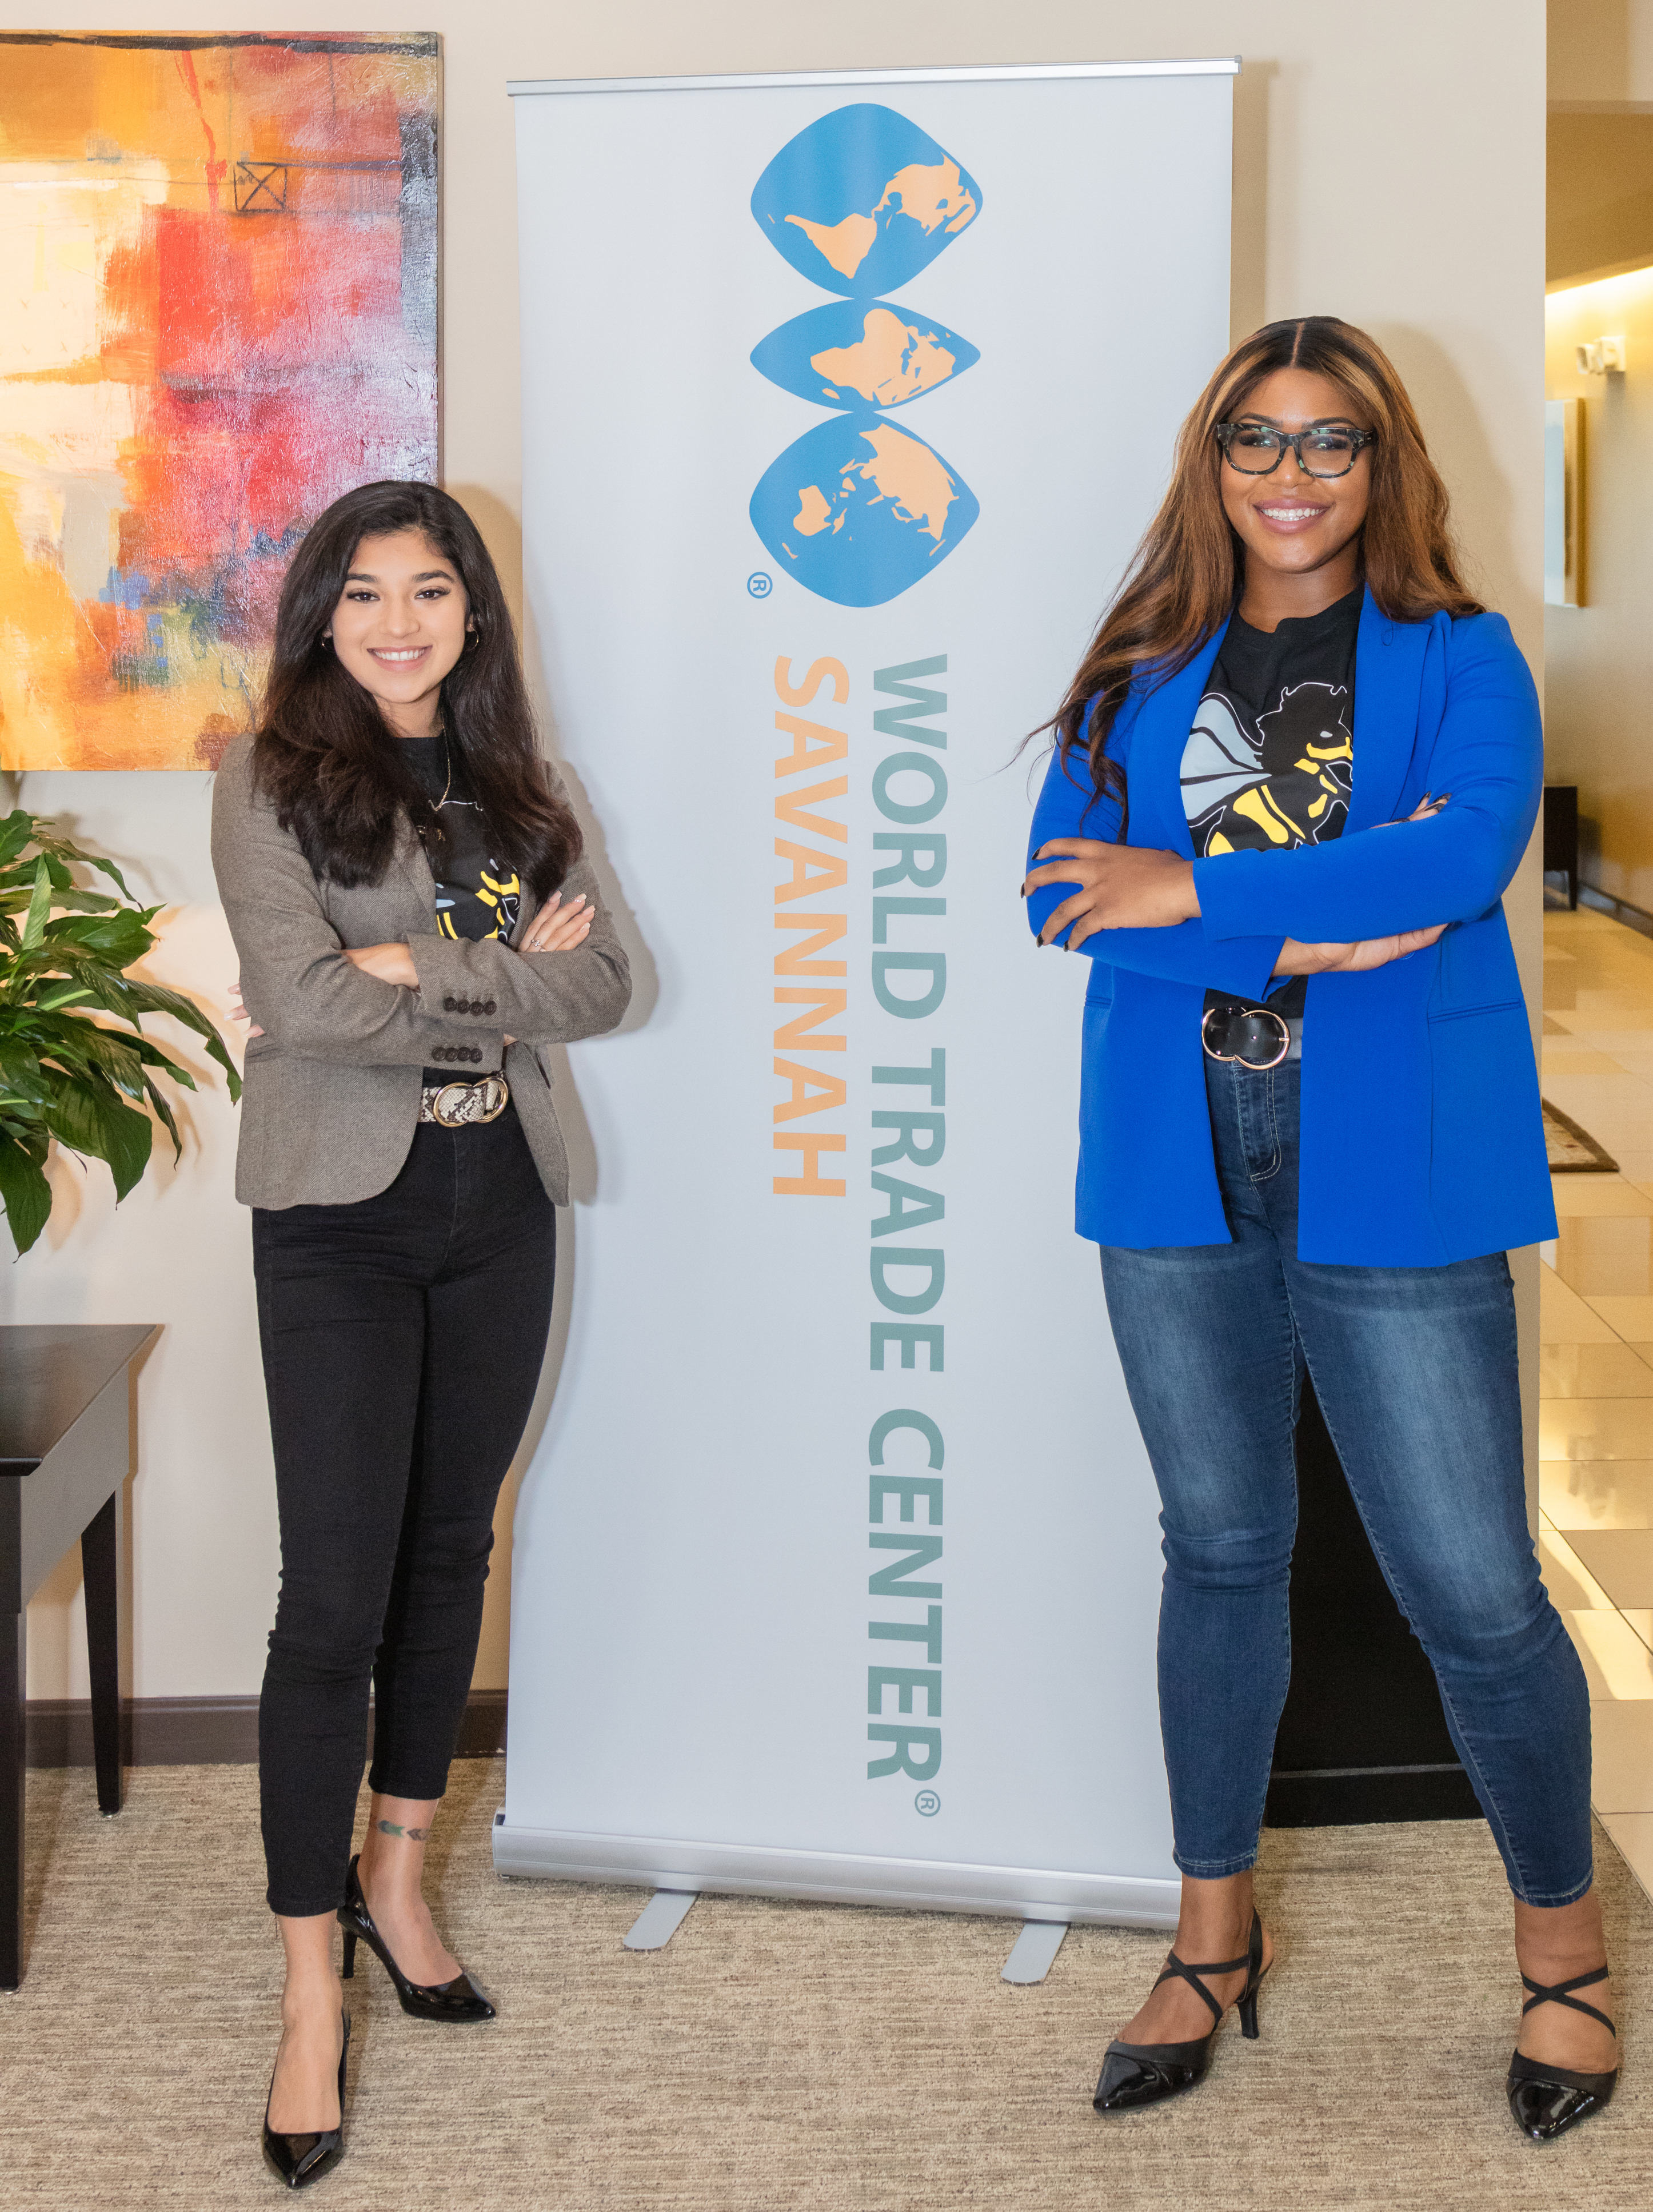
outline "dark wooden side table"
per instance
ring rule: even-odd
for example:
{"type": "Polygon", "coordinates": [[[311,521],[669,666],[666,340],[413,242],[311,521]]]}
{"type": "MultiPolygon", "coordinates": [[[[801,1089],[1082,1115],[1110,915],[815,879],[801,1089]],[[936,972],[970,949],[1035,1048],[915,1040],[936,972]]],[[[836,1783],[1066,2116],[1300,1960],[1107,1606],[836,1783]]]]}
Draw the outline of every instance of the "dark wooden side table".
{"type": "Polygon", "coordinates": [[[1578,832],[1577,787],[1547,783],[1543,789],[1542,872],[1560,872],[1567,877],[1569,909],[1577,909],[1578,889],[1578,832]]]}
{"type": "Polygon", "coordinates": [[[22,1969],[22,1887],[26,1765],[26,1607],[76,1539],[82,1549],[98,1799],[105,1814],[118,1813],[122,1802],[117,1543],[118,1495],[131,1468],[130,1365],[158,1332],[155,1324],[0,1326],[0,1989],[16,1989],[22,1969]]]}

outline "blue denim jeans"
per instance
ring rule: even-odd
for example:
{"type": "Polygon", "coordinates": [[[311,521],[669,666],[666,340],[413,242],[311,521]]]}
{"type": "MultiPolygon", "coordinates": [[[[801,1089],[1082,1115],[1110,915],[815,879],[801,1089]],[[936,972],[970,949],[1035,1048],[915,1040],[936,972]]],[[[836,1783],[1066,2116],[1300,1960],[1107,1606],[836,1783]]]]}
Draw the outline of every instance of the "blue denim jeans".
{"type": "Polygon", "coordinates": [[[1452,1738],[1490,1825],[1517,1898],[1542,1907],[1572,1902],[1591,1885],[1589,1702],[1581,1663],[1541,1583],[1525,1516],[1515,1317],[1509,1268],[1502,1253],[1432,1268],[1307,1264],[1297,1257],[1299,1066],[1260,1072],[1207,1060],[1208,1096],[1232,1244],[1137,1250],[1103,1247],[1102,1267],[1112,1330],[1160,1492],[1166,1564],[1159,1639],[1160,1699],[1178,1868],[1195,1877],[1225,1877],[1254,1864],[1276,1731],[1290,1677],[1288,1584],[1296,1519],[1293,1433],[1302,1377],[1308,1371],[1381,1571],[1434,1668],[1452,1738]]]}

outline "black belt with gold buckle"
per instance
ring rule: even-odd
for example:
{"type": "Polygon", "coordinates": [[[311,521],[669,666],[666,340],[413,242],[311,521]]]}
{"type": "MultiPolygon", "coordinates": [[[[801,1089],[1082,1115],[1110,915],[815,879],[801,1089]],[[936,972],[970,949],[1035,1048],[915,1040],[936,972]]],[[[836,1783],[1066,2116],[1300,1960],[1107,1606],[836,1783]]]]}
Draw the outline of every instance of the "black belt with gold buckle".
{"type": "Polygon", "coordinates": [[[1301,1024],[1264,1006],[1239,1003],[1208,1008],[1202,1018],[1201,1030],[1202,1047],[1208,1058],[1222,1062],[1236,1062],[1254,1072],[1266,1072],[1301,1055],[1301,1024]]]}
{"type": "Polygon", "coordinates": [[[492,1122],[502,1114],[510,1100],[509,1086],[501,1074],[491,1074],[480,1079],[422,1087],[420,1115],[421,1123],[433,1122],[449,1130],[492,1122]]]}

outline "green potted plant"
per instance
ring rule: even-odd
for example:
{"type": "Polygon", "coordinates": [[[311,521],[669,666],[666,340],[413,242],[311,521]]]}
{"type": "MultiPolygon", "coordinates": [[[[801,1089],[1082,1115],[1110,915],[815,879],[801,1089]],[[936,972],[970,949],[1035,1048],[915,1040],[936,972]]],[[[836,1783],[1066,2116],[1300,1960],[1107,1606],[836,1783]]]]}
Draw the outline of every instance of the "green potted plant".
{"type": "Polygon", "coordinates": [[[239,1097],[240,1081],[217,1028],[186,996],[125,974],[155,943],[148,926],[160,908],[136,906],[114,864],[62,838],[51,823],[18,809],[0,821],[0,1199],[15,1249],[21,1254],[36,1242],[51,1214],[51,1190],[44,1169],[51,1139],[110,1165],[119,1201],[141,1179],[149,1161],[154,1132],[149,1108],[182,1153],[173,1109],[154,1079],[158,1073],[193,1091],[193,1077],[141,1030],[143,1014],[167,1014],[199,1035],[227,1077],[232,1101],[239,1097]],[[78,888],[71,870],[77,862],[112,881],[120,897],[78,888]]]}

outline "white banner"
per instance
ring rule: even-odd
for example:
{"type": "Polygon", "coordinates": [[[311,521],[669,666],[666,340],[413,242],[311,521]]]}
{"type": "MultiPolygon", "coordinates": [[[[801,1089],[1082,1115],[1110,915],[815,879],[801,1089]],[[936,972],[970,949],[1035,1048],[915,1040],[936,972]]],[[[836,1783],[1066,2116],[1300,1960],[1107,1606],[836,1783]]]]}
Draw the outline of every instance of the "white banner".
{"type": "Polygon", "coordinates": [[[639,1000],[625,1032],[574,1049],[560,1104],[589,1124],[597,1174],[577,1220],[572,1329],[554,1409],[516,1511],[507,1803],[493,1835],[501,1871],[1119,1921],[1174,1920],[1175,1884],[1153,1683],[1158,1504],[1110,1340],[1095,1251],[1072,1231],[1081,1002],[1089,963],[1035,955],[1017,896],[1039,750],[1014,758],[1020,734],[1052,708],[1164,484],[1175,428],[1226,343],[1232,62],[1065,70],[518,87],[528,597],[565,756],[633,940],[639,1000]]]}

